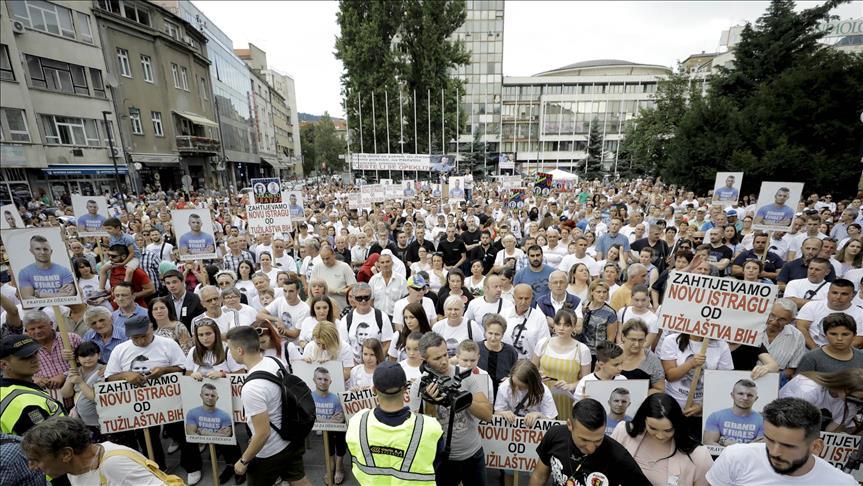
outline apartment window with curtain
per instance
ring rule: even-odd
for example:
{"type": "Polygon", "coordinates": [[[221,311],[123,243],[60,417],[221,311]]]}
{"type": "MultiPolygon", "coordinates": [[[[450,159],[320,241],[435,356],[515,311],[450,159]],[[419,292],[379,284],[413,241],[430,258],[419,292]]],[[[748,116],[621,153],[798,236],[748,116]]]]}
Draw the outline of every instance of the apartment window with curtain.
{"type": "Polygon", "coordinates": [[[138,135],[143,135],[144,133],[140,115],[140,110],[133,108],[129,108],[129,114],[132,132],[133,134],[138,135]]]}
{"type": "Polygon", "coordinates": [[[121,75],[125,77],[131,78],[132,74],[131,67],[129,59],[129,53],[127,49],[117,48],[117,55],[119,66],[119,70],[121,75]]]}
{"type": "Polygon", "coordinates": [[[152,111],[151,114],[152,124],[153,122],[154,134],[159,137],[165,136],[164,135],[161,112],[152,111]]]}

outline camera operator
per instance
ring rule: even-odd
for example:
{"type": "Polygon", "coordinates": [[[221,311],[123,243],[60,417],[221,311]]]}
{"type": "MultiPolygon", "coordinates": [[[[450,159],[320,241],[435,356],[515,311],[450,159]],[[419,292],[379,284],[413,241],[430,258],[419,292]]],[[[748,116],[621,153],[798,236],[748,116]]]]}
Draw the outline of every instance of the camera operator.
{"type": "Polygon", "coordinates": [[[445,432],[445,451],[439,454],[435,466],[438,486],[455,486],[459,484],[486,485],[485,459],[478,427],[479,420],[492,420],[493,406],[486,395],[487,383],[478,375],[470,374],[470,370],[457,370],[449,361],[446,341],[438,333],[428,332],[421,338],[419,345],[424,362],[422,379],[414,382],[410,394],[410,406],[412,411],[419,411],[422,404],[426,414],[437,417],[445,432]],[[449,422],[452,409],[456,410],[453,423],[449,422]],[[469,372],[465,377],[463,371],[469,372]]]}

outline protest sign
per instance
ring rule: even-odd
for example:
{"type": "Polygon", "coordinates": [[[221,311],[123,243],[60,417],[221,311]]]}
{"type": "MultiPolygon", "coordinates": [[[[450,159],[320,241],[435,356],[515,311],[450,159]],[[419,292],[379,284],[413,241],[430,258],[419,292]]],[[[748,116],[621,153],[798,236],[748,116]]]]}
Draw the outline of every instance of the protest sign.
{"type": "Polygon", "coordinates": [[[10,265],[15,276],[22,306],[26,308],[60,305],[78,304],[82,302],[80,294],[60,227],[42,227],[40,228],[12,229],[4,231],[3,237],[10,265]]]}
{"type": "Polygon", "coordinates": [[[500,184],[502,189],[516,189],[522,186],[523,184],[521,176],[498,176],[497,179],[500,184]]]}
{"type": "Polygon", "coordinates": [[[105,434],[121,432],[182,421],[184,417],[183,404],[181,398],[181,373],[171,373],[149,381],[142,386],[136,386],[124,381],[114,381],[98,382],[94,384],[95,399],[100,425],[100,431],[105,434]]]}
{"type": "Polygon", "coordinates": [[[364,409],[373,409],[379,405],[377,398],[370,387],[347,391],[341,393],[341,401],[343,408],[346,423],[357,413],[364,409]]]}
{"type": "Polygon", "coordinates": [[[387,197],[387,186],[383,184],[374,184],[367,186],[371,192],[371,199],[373,203],[382,203],[386,201],[387,197]]]}
{"type": "Polygon", "coordinates": [[[14,204],[9,204],[0,206],[0,212],[2,212],[2,218],[0,218],[0,229],[6,230],[7,229],[20,229],[25,227],[25,225],[18,210],[14,204]]]}
{"type": "Polygon", "coordinates": [[[105,196],[90,196],[72,195],[71,199],[73,210],[73,214],[76,219],[76,225],[79,235],[90,237],[107,237],[108,233],[103,229],[102,224],[109,216],[109,206],[105,196]]]}
{"type": "Polygon", "coordinates": [[[729,206],[737,204],[742,184],[743,172],[717,172],[714,186],[712,203],[724,206],[729,206]]]}
{"type": "Polygon", "coordinates": [[[411,198],[417,195],[415,180],[403,180],[401,185],[402,197],[405,198],[411,198]]]}
{"type": "MultiPolygon", "coordinates": [[[[447,173],[451,171],[455,168],[455,163],[456,157],[452,155],[447,155],[433,155],[429,156],[430,160],[430,171],[436,173],[447,173]]],[[[402,169],[406,171],[410,169],[402,169]]]]}
{"type": "Polygon", "coordinates": [[[276,178],[253,178],[251,181],[253,192],[254,204],[274,204],[284,202],[282,194],[280,181],[276,178]]]}
{"type": "MultiPolygon", "coordinates": [[[[278,202],[269,204],[254,204],[246,207],[247,219],[247,231],[253,235],[287,233],[292,232],[292,223],[290,205],[288,202],[278,202]]],[[[290,197],[285,192],[286,197],[278,199],[285,201],[290,197]]]]}
{"type": "Polygon", "coordinates": [[[381,171],[385,170],[402,171],[430,171],[430,159],[435,157],[424,154],[382,154],[360,153],[351,153],[351,168],[354,170],[364,170],[381,171]]]}
{"type": "Polygon", "coordinates": [[[345,391],[345,384],[342,363],[338,361],[330,361],[323,363],[307,363],[303,361],[292,361],[293,374],[303,380],[309,387],[316,406],[316,420],[313,430],[330,431],[347,431],[345,416],[340,399],[341,393],[345,391]]]}
{"type": "Polygon", "coordinates": [[[287,191],[288,199],[288,205],[292,221],[305,221],[304,203],[302,191],[287,191]]]}
{"type": "Polygon", "coordinates": [[[704,392],[702,417],[703,443],[713,455],[719,454],[727,446],[736,443],[750,443],[763,437],[763,419],[760,413],[764,406],[778,397],[779,377],[778,373],[770,373],[755,380],[751,380],[751,371],[704,370],[704,392]]]}
{"type": "Polygon", "coordinates": [[[448,177],[448,191],[449,199],[456,201],[465,200],[465,178],[462,176],[458,177],[448,177]]]}
{"type": "Polygon", "coordinates": [[[754,230],[775,231],[789,231],[803,190],[803,183],[778,182],[765,182],[761,185],[752,226],[754,230]]]}
{"type": "Polygon", "coordinates": [[[388,186],[393,184],[393,180],[388,178],[383,178],[379,180],[379,183],[383,185],[388,186]]]}
{"type": "Polygon", "coordinates": [[[478,427],[483,446],[487,468],[498,469],[505,469],[528,472],[532,472],[538,460],[536,449],[544,436],[545,432],[554,425],[565,424],[565,422],[545,419],[538,419],[531,428],[527,426],[523,417],[519,417],[515,422],[511,424],[501,416],[495,415],[490,422],[481,421],[478,427]]]}
{"type": "Polygon", "coordinates": [[[179,252],[180,261],[191,261],[217,258],[215,247],[214,227],[209,209],[176,209],[171,212],[172,221],[175,232],[178,236],[177,245],[179,252]]]}
{"type": "Polygon", "coordinates": [[[244,411],[241,399],[241,391],[247,375],[247,374],[228,374],[230,385],[232,404],[233,418],[234,422],[245,422],[245,418],[244,411]]]}
{"type": "Polygon", "coordinates": [[[524,208],[527,200],[527,195],[524,189],[519,189],[517,190],[513,190],[508,193],[504,193],[505,195],[505,204],[507,208],[514,209],[520,209],[524,208]]]}
{"type": "Polygon", "coordinates": [[[362,192],[353,192],[346,195],[347,203],[349,209],[362,209],[362,192]]]}
{"type": "Polygon", "coordinates": [[[191,443],[228,444],[236,444],[236,437],[234,431],[233,411],[230,380],[224,379],[205,379],[200,382],[189,376],[181,376],[180,383],[186,440],[191,443]]]}
{"type": "Polygon", "coordinates": [[[533,191],[534,196],[548,196],[551,191],[553,180],[553,175],[549,173],[537,172],[534,178],[533,191]]]}
{"type": "Polygon", "coordinates": [[[606,435],[610,436],[617,424],[622,421],[630,421],[641,404],[647,398],[649,386],[649,380],[599,380],[587,381],[585,385],[585,396],[599,401],[603,406],[607,415],[606,435]]]}
{"type": "MultiPolygon", "coordinates": [[[[853,454],[860,450],[861,444],[863,440],[863,436],[838,433],[821,432],[820,437],[824,443],[823,447],[817,455],[837,468],[842,470],[853,454]]],[[[856,469],[849,471],[845,471],[852,475],[858,481],[863,482],[863,468],[859,464],[856,469]]]]}
{"type": "Polygon", "coordinates": [[[757,345],[761,342],[767,319],[778,290],[775,285],[741,281],[683,272],[672,271],[669,276],[659,319],[660,328],[667,330],[747,345],[757,345]]]}

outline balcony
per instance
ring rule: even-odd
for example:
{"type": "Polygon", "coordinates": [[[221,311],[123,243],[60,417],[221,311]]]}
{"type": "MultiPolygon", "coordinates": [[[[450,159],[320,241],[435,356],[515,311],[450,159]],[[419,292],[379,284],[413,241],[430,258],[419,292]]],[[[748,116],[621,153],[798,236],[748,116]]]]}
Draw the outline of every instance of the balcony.
{"type": "Polygon", "coordinates": [[[182,153],[218,154],[220,151],[220,142],[219,140],[206,137],[196,136],[184,136],[176,136],[176,143],[178,151],[182,153]]]}

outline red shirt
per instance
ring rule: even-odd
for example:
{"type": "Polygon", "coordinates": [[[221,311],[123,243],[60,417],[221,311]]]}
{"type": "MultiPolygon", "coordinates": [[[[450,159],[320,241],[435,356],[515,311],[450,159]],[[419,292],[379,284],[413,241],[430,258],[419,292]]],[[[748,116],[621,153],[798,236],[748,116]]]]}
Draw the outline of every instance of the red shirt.
{"type": "MultiPolygon", "coordinates": [[[[146,272],[139,268],[136,268],[133,274],[131,283],[133,294],[143,290],[144,285],[151,283],[151,281],[146,272]]],[[[122,266],[111,268],[109,277],[109,281],[112,288],[124,280],[126,269],[122,266]]],[[[141,306],[147,308],[146,300],[142,297],[140,297],[134,301],[141,306]]],[[[117,306],[112,301],[112,305],[116,310],[117,306]]]]}

